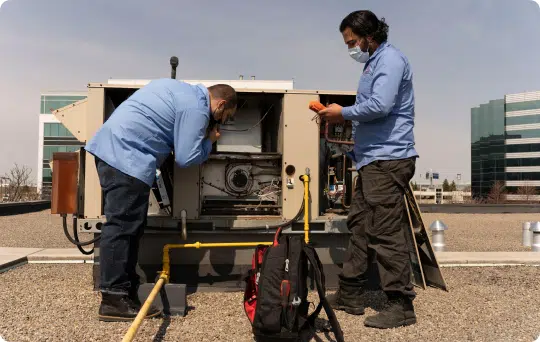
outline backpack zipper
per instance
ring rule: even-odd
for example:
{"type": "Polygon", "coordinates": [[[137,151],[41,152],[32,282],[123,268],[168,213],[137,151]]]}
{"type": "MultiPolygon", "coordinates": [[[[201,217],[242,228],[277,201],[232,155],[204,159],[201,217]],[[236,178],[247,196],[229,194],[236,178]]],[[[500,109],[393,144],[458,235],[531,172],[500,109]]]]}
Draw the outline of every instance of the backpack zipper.
{"type": "Polygon", "coordinates": [[[283,283],[286,286],[287,292],[283,294],[286,299],[281,299],[283,300],[285,305],[283,305],[282,312],[282,316],[284,321],[284,325],[288,328],[289,328],[289,323],[288,312],[290,292],[290,284],[289,279],[290,281],[289,272],[289,247],[290,241],[288,237],[286,240],[286,256],[284,270],[285,271],[283,283]]]}

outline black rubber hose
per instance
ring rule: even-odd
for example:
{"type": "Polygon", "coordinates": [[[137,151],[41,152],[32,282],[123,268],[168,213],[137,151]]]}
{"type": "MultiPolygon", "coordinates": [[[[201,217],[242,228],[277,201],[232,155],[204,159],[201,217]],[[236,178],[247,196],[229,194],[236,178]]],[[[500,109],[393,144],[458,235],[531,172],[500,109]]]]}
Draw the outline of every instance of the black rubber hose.
{"type": "Polygon", "coordinates": [[[78,238],[78,235],[76,229],[76,219],[74,216],[73,223],[73,228],[75,239],[75,240],[69,235],[67,225],[67,217],[63,215],[63,227],[65,235],[70,242],[78,247],[78,248],[83,254],[88,255],[93,253],[94,249],[92,247],[92,250],[88,252],[81,248],[82,246],[86,246],[94,243],[100,240],[101,236],[99,236],[89,241],[85,242],[80,242],[78,238]]]}
{"type": "MultiPolygon", "coordinates": [[[[73,229],[74,237],[75,241],[76,241],[80,243],[79,240],[77,229],[76,219],[74,216],[73,223],[73,229]]],[[[90,255],[94,253],[94,247],[92,247],[90,251],[87,251],[82,248],[78,243],[77,246],[77,247],[80,252],[85,255],[90,255]]],[[[93,240],[98,240],[102,237],[101,236],[99,236],[93,240]]]]}

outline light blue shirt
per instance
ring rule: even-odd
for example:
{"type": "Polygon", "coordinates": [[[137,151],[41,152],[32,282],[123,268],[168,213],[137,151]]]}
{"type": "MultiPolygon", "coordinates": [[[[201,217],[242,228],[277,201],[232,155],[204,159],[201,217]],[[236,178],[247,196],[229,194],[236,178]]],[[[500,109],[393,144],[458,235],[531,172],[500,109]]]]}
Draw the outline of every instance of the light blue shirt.
{"type": "Polygon", "coordinates": [[[415,109],[414,94],[412,81],[413,74],[407,58],[396,48],[387,42],[383,42],[365,64],[359,84],[355,105],[343,108],[342,113],[345,120],[352,120],[353,127],[354,151],[357,170],[366,165],[376,160],[392,160],[413,157],[418,157],[415,147],[415,142],[413,133],[415,109]]]}
{"type": "Polygon", "coordinates": [[[163,162],[174,148],[175,162],[181,167],[187,167],[194,164],[200,164],[207,160],[212,148],[212,142],[205,137],[208,124],[210,120],[210,102],[208,89],[201,85],[193,85],[172,79],[158,79],[151,82],[137,91],[120,105],[86,145],[85,150],[92,154],[118,170],[142,181],[151,186],[155,178],[156,170],[163,162]]]}

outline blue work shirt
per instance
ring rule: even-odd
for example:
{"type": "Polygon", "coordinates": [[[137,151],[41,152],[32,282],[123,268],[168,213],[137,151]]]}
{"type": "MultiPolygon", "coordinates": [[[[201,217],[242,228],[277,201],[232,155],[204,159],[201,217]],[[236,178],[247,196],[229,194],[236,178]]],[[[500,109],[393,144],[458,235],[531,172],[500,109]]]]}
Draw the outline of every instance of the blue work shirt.
{"type": "Polygon", "coordinates": [[[164,161],[174,148],[175,161],[181,167],[186,167],[206,161],[212,148],[212,143],[206,136],[207,127],[210,120],[210,100],[207,88],[202,85],[193,85],[173,79],[158,79],[151,82],[138,90],[120,105],[85,146],[86,151],[97,157],[118,170],[142,181],[151,186],[155,178],[156,170],[164,161]]]}
{"type": "Polygon", "coordinates": [[[402,52],[387,42],[383,42],[365,64],[359,84],[355,105],[342,108],[342,115],[347,120],[353,120],[354,153],[357,170],[370,163],[377,160],[392,160],[413,157],[418,157],[415,147],[415,142],[413,133],[415,112],[414,107],[413,74],[407,58],[402,52]]]}

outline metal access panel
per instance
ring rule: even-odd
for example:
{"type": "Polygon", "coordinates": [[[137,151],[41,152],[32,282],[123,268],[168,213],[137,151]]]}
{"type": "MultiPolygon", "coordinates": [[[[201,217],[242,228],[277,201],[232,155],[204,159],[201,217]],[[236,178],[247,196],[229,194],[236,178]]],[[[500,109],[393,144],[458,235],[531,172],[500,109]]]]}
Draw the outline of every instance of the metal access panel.
{"type": "Polygon", "coordinates": [[[420,209],[414,196],[413,190],[410,184],[405,194],[407,209],[411,230],[407,233],[408,238],[414,245],[414,249],[410,248],[411,252],[411,266],[415,285],[425,288],[426,285],[448,291],[447,285],[445,281],[438,263],[428,234],[423,221],[420,209]]]}
{"type": "Polygon", "coordinates": [[[293,219],[297,214],[301,206],[305,188],[299,178],[309,167],[311,189],[310,193],[311,197],[309,208],[310,219],[318,218],[319,214],[319,164],[320,160],[319,149],[320,139],[318,122],[312,121],[313,113],[308,107],[309,101],[319,101],[319,94],[285,94],[283,108],[284,112],[283,121],[283,160],[282,181],[283,203],[283,217],[287,220],[293,219]]]}

